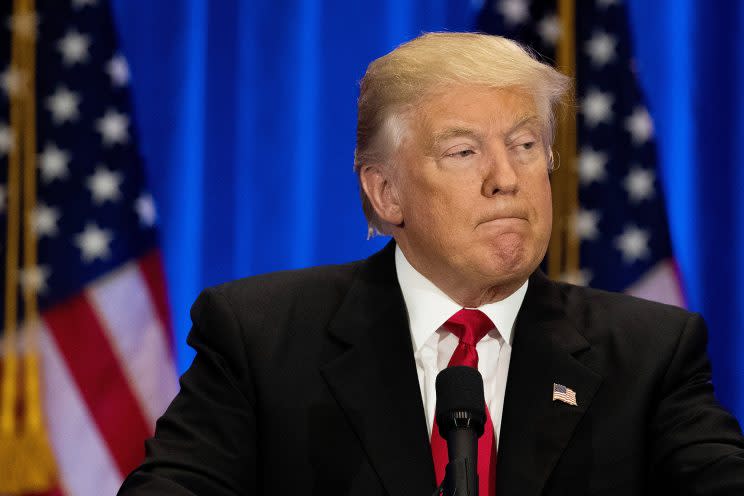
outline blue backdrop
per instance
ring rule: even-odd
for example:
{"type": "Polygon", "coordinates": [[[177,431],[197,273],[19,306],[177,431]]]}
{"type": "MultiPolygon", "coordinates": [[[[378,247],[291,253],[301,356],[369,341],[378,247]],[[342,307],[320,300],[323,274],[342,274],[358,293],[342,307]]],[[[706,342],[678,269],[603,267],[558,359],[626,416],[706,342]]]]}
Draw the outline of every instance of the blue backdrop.
{"type": "MultiPolygon", "coordinates": [[[[384,0],[363,3],[338,0],[179,1],[113,0],[123,50],[130,63],[138,133],[159,210],[163,248],[176,333],[179,372],[190,364],[193,352],[183,344],[190,325],[188,309],[202,287],[235,278],[267,271],[357,259],[377,250],[385,240],[367,241],[352,165],[355,134],[357,85],[369,61],[425,30],[470,30],[482,2],[462,0],[384,0]]],[[[744,137],[744,33],[744,2],[657,1],[631,0],[629,4],[639,72],[655,122],[674,247],[680,265],[690,308],[704,314],[710,326],[716,388],[720,399],[744,419],[744,367],[737,358],[744,350],[744,213],[742,160],[744,137]]]]}

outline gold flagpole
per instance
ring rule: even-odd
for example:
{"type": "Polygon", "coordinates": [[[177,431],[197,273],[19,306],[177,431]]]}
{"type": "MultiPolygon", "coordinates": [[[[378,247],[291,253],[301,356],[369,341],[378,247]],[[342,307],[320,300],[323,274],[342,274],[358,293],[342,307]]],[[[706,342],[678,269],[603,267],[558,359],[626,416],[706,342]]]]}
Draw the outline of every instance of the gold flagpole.
{"type": "MultiPolygon", "coordinates": [[[[15,462],[19,449],[19,442],[17,434],[16,412],[18,397],[18,349],[17,338],[19,261],[21,190],[20,184],[21,164],[20,130],[22,117],[21,106],[22,93],[25,89],[18,63],[20,55],[21,45],[17,43],[18,35],[14,29],[12,38],[10,74],[15,75],[17,86],[9,85],[8,90],[11,133],[12,139],[8,158],[6,256],[3,349],[2,400],[0,414],[0,494],[16,494],[21,490],[20,477],[15,462]]],[[[16,16],[19,11],[19,1],[15,0],[13,12],[16,16]]]]}
{"type": "Polygon", "coordinates": [[[54,486],[56,478],[56,466],[44,425],[41,395],[40,363],[38,356],[38,330],[39,320],[36,287],[32,276],[37,266],[37,242],[33,219],[36,203],[36,96],[35,92],[36,44],[35,0],[14,0],[11,68],[19,74],[21,83],[15,94],[11,96],[11,127],[14,138],[9,160],[7,255],[6,261],[5,340],[5,368],[3,376],[2,407],[0,414],[0,438],[4,442],[0,446],[0,494],[24,494],[45,492],[54,486]],[[23,387],[22,410],[17,410],[19,377],[17,341],[18,287],[19,279],[23,279],[22,290],[24,315],[25,343],[23,358],[23,387]],[[19,243],[23,248],[23,267],[26,278],[19,278],[19,243]],[[24,421],[19,423],[16,418],[18,411],[22,413],[24,421]],[[24,235],[22,245],[20,238],[21,229],[24,235]]]}
{"type": "MultiPolygon", "coordinates": [[[[560,167],[553,175],[553,232],[550,242],[548,260],[548,275],[556,280],[566,274],[576,273],[579,267],[579,244],[574,225],[574,221],[578,207],[577,144],[577,133],[575,109],[573,105],[567,105],[557,128],[556,143],[556,150],[560,167]]],[[[575,45],[575,0],[558,0],[558,10],[561,28],[556,57],[558,69],[575,80],[576,76],[575,45]]]]}

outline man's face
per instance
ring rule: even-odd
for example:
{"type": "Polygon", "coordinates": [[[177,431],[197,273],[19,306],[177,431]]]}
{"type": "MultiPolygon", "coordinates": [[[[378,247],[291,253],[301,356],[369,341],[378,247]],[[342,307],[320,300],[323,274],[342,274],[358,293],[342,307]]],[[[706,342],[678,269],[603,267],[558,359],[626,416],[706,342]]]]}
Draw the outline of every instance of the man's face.
{"type": "Polygon", "coordinates": [[[482,287],[499,286],[515,290],[539,264],[545,253],[550,236],[552,216],[546,146],[533,98],[519,90],[462,85],[449,87],[426,98],[410,117],[410,130],[399,149],[391,182],[399,203],[402,223],[394,229],[394,235],[405,255],[415,268],[441,287],[449,282],[482,287]]]}

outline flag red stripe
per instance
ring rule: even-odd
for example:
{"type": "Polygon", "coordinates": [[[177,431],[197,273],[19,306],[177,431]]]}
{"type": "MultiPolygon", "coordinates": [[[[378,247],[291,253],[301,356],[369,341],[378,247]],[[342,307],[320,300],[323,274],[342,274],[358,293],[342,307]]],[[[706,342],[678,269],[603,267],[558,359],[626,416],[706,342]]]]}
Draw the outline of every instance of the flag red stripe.
{"type": "Polygon", "coordinates": [[[138,260],[138,262],[141,272],[149,290],[151,300],[153,303],[158,316],[162,324],[162,329],[172,354],[174,347],[169,305],[161,254],[159,250],[153,250],[138,260]]]}
{"type": "Polygon", "coordinates": [[[56,343],[98,429],[121,473],[125,475],[137,466],[144,457],[143,441],[152,434],[139,403],[134,395],[95,311],[85,297],[79,295],[49,309],[43,316],[56,343]]]}

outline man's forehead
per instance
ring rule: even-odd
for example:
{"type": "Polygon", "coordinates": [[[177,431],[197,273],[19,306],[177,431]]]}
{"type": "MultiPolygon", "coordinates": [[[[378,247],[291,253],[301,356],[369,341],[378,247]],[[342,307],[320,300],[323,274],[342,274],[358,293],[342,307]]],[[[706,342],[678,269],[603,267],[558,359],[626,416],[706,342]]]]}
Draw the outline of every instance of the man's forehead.
{"type": "Polygon", "coordinates": [[[431,87],[425,93],[421,95],[420,106],[435,106],[461,96],[472,96],[480,100],[503,101],[508,101],[514,104],[527,107],[534,107],[535,100],[533,92],[528,89],[521,86],[512,86],[498,87],[474,83],[450,83],[431,87]]]}
{"type": "Polygon", "coordinates": [[[437,121],[437,127],[444,126],[452,128],[464,128],[475,119],[482,120],[486,118],[507,125],[521,125],[538,118],[534,97],[524,90],[516,88],[493,88],[476,85],[459,85],[440,89],[424,96],[416,107],[416,113],[422,118],[432,121],[437,121]]]}

